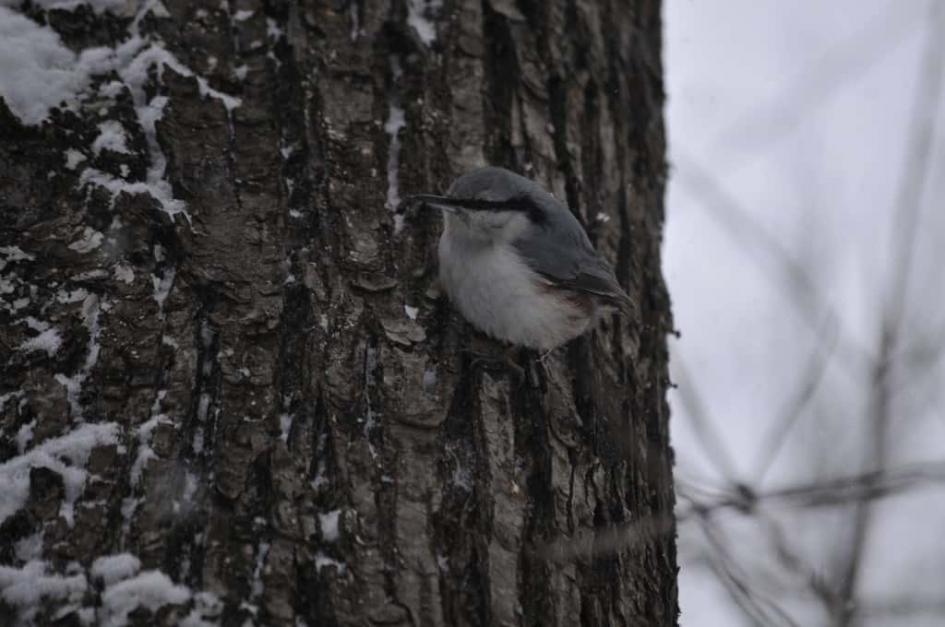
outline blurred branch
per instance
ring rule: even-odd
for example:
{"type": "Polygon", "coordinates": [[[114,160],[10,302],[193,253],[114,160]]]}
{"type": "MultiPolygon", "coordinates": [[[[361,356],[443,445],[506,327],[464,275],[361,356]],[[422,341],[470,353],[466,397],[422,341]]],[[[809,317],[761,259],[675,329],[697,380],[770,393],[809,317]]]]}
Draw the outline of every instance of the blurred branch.
{"type": "MultiPolygon", "coordinates": [[[[872,516],[872,496],[865,490],[856,500],[852,518],[850,542],[840,568],[837,597],[831,611],[834,623],[838,627],[846,627],[853,622],[857,608],[855,596],[872,516]]],[[[876,485],[883,479],[888,455],[888,428],[890,420],[890,384],[888,376],[892,348],[895,344],[895,334],[884,329],[881,342],[880,353],[876,361],[872,379],[871,418],[870,422],[871,448],[867,453],[864,467],[874,466],[872,473],[876,485]]]]}
{"type": "Polygon", "coordinates": [[[756,586],[752,586],[747,582],[754,581],[753,577],[741,570],[736,560],[732,558],[729,543],[722,529],[708,517],[703,515],[698,520],[712,550],[707,556],[710,568],[714,571],[736,604],[752,623],[761,627],[774,627],[782,625],[796,627],[797,623],[775,602],[770,599],[756,586]]]}
{"type": "Polygon", "coordinates": [[[733,459],[723,442],[723,438],[718,434],[693,380],[690,376],[681,356],[674,357],[673,366],[674,378],[677,384],[677,393],[686,411],[685,413],[697,434],[712,463],[725,479],[732,482],[736,482],[737,472],[733,459]]]}
{"type": "Polygon", "coordinates": [[[941,104],[943,71],[943,59],[945,55],[945,10],[941,1],[932,0],[924,52],[919,73],[914,110],[910,119],[909,142],[895,205],[899,220],[893,232],[894,242],[894,264],[890,277],[890,286],[888,319],[894,337],[898,336],[898,331],[904,314],[914,255],[916,234],[931,163],[932,141],[935,135],[937,118],[941,104]]]}
{"type": "Polygon", "coordinates": [[[803,321],[816,333],[825,325],[837,327],[836,350],[847,370],[856,364],[861,364],[870,359],[870,352],[845,336],[842,330],[839,317],[831,306],[822,298],[809,271],[793,257],[791,253],[732,196],[719,184],[711,174],[695,161],[676,150],[674,176],[679,183],[688,188],[731,237],[738,247],[749,247],[748,251],[764,262],[760,264],[775,287],[780,290],[786,289],[786,300],[795,310],[803,321]]]}
{"type": "MultiPolygon", "coordinates": [[[[893,267],[889,280],[888,299],[880,329],[880,348],[872,373],[871,426],[872,448],[864,461],[864,467],[872,466],[877,474],[882,475],[889,455],[889,427],[892,409],[891,404],[890,377],[902,338],[908,291],[911,276],[917,230],[924,192],[928,178],[937,113],[940,108],[945,47],[945,13],[942,2],[934,0],[930,4],[930,20],[917,84],[913,115],[910,119],[906,157],[902,171],[896,205],[897,224],[893,231],[893,267]]],[[[858,611],[856,593],[872,520],[872,500],[864,497],[857,501],[853,514],[851,543],[840,576],[838,597],[832,613],[836,627],[847,627],[852,624],[858,611]]]]}
{"type": "Polygon", "coordinates": [[[731,491],[727,496],[711,501],[700,501],[682,484],[677,486],[677,495],[691,504],[677,512],[677,520],[681,522],[718,510],[735,509],[750,515],[759,504],[811,507],[835,506],[867,499],[874,499],[897,494],[932,483],[945,483],[945,461],[907,465],[893,470],[873,471],[856,475],[801,484],[749,495],[731,491]]]}
{"type": "Polygon", "coordinates": [[[807,365],[801,370],[802,376],[795,391],[775,418],[772,425],[758,449],[753,477],[756,484],[760,485],[765,475],[770,468],[787,439],[788,434],[796,424],[808,404],[814,396],[822,381],[826,372],[826,367],[835,348],[837,339],[837,327],[829,317],[827,322],[818,334],[812,354],[807,365]]]}
{"type": "Polygon", "coordinates": [[[819,106],[852,81],[883,60],[922,23],[925,12],[911,11],[915,4],[892,0],[885,11],[858,32],[801,70],[769,99],[737,117],[736,121],[719,133],[717,145],[741,148],[742,157],[726,167],[737,167],[749,156],[753,156],[766,147],[788,135],[819,106]]]}

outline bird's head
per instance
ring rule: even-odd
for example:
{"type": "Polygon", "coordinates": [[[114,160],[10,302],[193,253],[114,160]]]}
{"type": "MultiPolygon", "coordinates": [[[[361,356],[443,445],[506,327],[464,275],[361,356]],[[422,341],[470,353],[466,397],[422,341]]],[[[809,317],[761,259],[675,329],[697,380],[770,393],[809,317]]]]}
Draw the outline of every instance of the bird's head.
{"type": "Polygon", "coordinates": [[[445,216],[446,229],[451,234],[486,241],[510,242],[520,237],[529,230],[544,223],[549,209],[548,202],[557,202],[536,183],[502,168],[487,167],[478,169],[460,177],[453,183],[445,196],[425,195],[412,196],[407,200],[442,210],[445,216]]]}

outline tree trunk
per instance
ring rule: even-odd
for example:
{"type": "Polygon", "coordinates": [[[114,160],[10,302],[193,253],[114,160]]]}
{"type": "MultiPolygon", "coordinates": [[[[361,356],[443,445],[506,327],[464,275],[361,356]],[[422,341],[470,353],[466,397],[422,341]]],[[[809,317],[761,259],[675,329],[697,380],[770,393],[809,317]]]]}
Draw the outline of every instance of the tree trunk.
{"type": "Polygon", "coordinates": [[[33,94],[17,96],[0,82],[0,332],[3,361],[0,397],[0,623],[112,624],[335,625],[674,625],[677,615],[671,455],[668,438],[666,335],[672,322],[659,264],[665,167],[659,0],[447,0],[426,6],[423,0],[155,2],[92,1],[67,9],[43,9],[57,3],[34,0],[1,19],[25,14],[33,23],[13,30],[57,34],[64,59],[37,72],[40,90],[57,85],[60,70],[74,73],[65,103],[51,109],[33,94]],[[390,209],[404,192],[443,192],[454,176],[485,163],[507,166],[546,184],[575,211],[639,307],[635,320],[607,319],[597,331],[543,360],[523,353],[524,381],[479,355],[501,355],[503,347],[472,330],[437,292],[434,255],[440,217],[422,214],[400,222],[390,209]]]}

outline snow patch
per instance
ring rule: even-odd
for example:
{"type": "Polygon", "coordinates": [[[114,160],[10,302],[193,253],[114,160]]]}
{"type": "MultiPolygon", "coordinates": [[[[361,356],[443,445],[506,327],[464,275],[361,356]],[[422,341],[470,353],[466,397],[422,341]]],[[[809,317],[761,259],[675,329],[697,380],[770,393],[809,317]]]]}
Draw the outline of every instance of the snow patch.
{"type": "Polygon", "coordinates": [[[36,256],[25,252],[17,246],[0,246],[0,255],[3,255],[3,265],[0,265],[0,269],[5,267],[6,263],[27,260],[34,260],[36,256]]]}
{"type": "Polygon", "coordinates": [[[135,277],[133,269],[129,266],[125,264],[120,263],[115,266],[113,273],[116,279],[127,284],[133,283],[135,277]]]}
{"type": "Polygon", "coordinates": [[[65,435],[47,440],[23,454],[19,455],[0,465],[0,523],[23,507],[28,497],[30,484],[30,469],[40,467],[45,467],[61,475],[65,489],[65,498],[60,512],[71,526],[73,519],[72,512],[75,501],[82,495],[88,475],[84,468],[93,449],[100,446],[118,443],[118,425],[114,423],[84,424],[65,435]]]}
{"type": "MultiPolygon", "coordinates": [[[[399,58],[395,56],[391,56],[389,61],[395,86],[391,93],[388,104],[389,108],[387,120],[383,128],[389,137],[387,168],[387,176],[388,186],[386,198],[387,209],[395,212],[400,203],[399,186],[399,167],[401,144],[399,133],[406,125],[405,112],[401,105],[401,99],[399,90],[396,86],[402,75],[402,71],[399,58]]],[[[395,234],[399,234],[403,227],[403,216],[396,212],[394,218],[395,234]]]]}
{"type": "Polygon", "coordinates": [[[98,124],[99,134],[93,142],[92,149],[96,156],[103,150],[108,150],[118,153],[131,154],[127,146],[128,141],[126,132],[124,128],[119,122],[113,120],[109,120],[98,124]]]}
{"type": "Polygon", "coordinates": [[[138,558],[128,553],[122,553],[98,558],[92,563],[91,573],[94,578],[101,579],[106,586],[135,575],[140,571],[141,563],[138,558]]]}
{"type": "Polygon", "coordinates": [[[0,596],[6,604],[20,610],[17,624],[32,624],[35,613],[41,600],[68,600],[74,602],[80,601],[87,588],[87,581],[83,574],[68,575],[50,574],[48,564],[39,560],[28,561],[22,568],[0,566],[0,596]]]}
{"type": "Polygon", "coordinates": [[[166,605],[171,604],[177,605],[187,603],[192,597],[190,589],[185,586],[174,584],[166,574],[156,570],[149,570],[141,573],[132,578],[108,586],[102,595],[101,624],[115,627],[127,625],[130,612],[140,607],[144,607],[153,612],[166,605]]]}
{"type": "Polygon", "coordinates": [[[339,521],[341,509],[318,514],[323,539],[328,542],[334,542],[338,540],[339,536],[339,521]]]}
{"type": "Polygon", "coordinates": [[[180,623],[180,627],[215,627],[220,624],[219,618],[223,610],[223,603],[216,595],[210,592],[198,592],[193,596],[194,606],[190,613],[180,623]]]}
{"type": "Polygon", "coordinates": [[[36,125],[47,119],[51,108],[74,100],[76,94],[87,86],[89,79],[88,73],[82,68],[76,55],[62,44],[58,33],[0,5],[0,94],[11,111],[26,125],[36,125]]]}
{"type": "Polygon", "coordinates": [[[40,333],[40,334],[21,343],[17,349],[26,352],[31,352],[39,350],[45,351],[50,358],[57,353],[62,344],[62,340],[58,330],[54,327],[50,327],[40,333]]]}
{"type": "Polygon", "coordinates": [[[404,309],[407,316],[410,320],[416,320],[418,315],[419,309],[405,304],[404,309]]]}
{"type": "Polygon", "coordinates": [[[161,276],[152,275],[153,297],[159,307],[161,317],[163,318],[164,304],[172,288],[176,272],[174,268],[166,268],[161,276]]]}
{"type": "Polygon", "coordinates": [[[16,438],[18,454],[23,454],[33,438],[33,429],[35,428],[37,420],[35,418],[30,422],[23,425],[18,429],[16,438]]]}
{"type": "Polygon", "coordinates": [[[285,444],[287,442],[293,422],[293,416],[289,413],[283,413],[279,415],[280,427],[280,438],[285,444]]]}
{"type": "Polygon", "coordinates": [[[66,160],[65,167],[70,170],[75,170],[79,163],[86,160],[86,157],[80,152],[74,149],[69,149],[65,151],[66,160]]]}
{"type": "Polygon", "coordinates": [[[320,552],[318,552],[315,557],[315,563],[316,571],[320,573],[323,568],[334,567],[340,575],[344,575],[346,571],[346,565],[343,563],[320,552]]]}
{"type": "Polygon", "coordinates": [[[442,5],[442,0],[408,0],[408,23],[416,32],[425,45],[429,46],[432,42],[436,40],[437,35],[434,21],[442,5]]]}
{"type": "Polygon", "coordinates": [[[86,358],[79,372],[71,376],[60,373],[55,374],[55,379],[66,388],[68,401],[74,417],[79,420],[83,417],[82,408],[79,400],[82,385],[97,362],[100,349],[99,338],[101,331],[99,320],[100,312],[106,305],[100,302],[98,295],[90,294],[85,299],[82,306],[83,323],[89,332],[86,358]]]}
{"type": "Polygon", "coordinates": [[[434,391],[437,383],[437,374],[435,368],[428,368],[424,370],[422,381],[422,386],[425,392],[428,393],[434,391]]]}
{"type": "MultiPolygon", "coordinates": [[[[32,0],[32,5],[45,10],[57,9],[71,11],[83,5],[87,5],[97,14],[101,14],[107,11],[117,15],[125,17],[133,15],[135,7],[135,0],[32,0]]],[[[22,4],[22,0],[0,0],[0,6],[14,7],[22,4]]]]}
{"type": "MultiPolygon", "coordinates": [[[[133,488],[140,483],[142,473],[149,460],[158,458],[156,454],[150,446],[151,437],[154,430],[159,424],[163,423],[172,424],[165,414],[156,414],[147,421],[141,424],[137,430],[137,436],[139,444],[136,458],[131,469],[131,484],[133,488]]],[[[162,390],[159,394],[159,398],[162,398],[165,391],[162,390]]]]}
{"type": "Polygon", "coordinates": [[[27,562],[40,559],[43,551],[43,531],[39,531],[17,541],[14,548],[16,559],[23,562],[27,562]]]}
{"type": "Polygon", "coordinates": [[[69,304],[79,302],[84,300],[90,295],[86,289],[82,288],[69,289],[61,288],[56,292],[56,301],[61,304],[69,304]]]}
{"type": "Polygon", "coordinates": [[[266,18],[267,28],[267,37],[273,39],[277,40],[285,36],[283,29],[279,26],[277,22],[271,18],[266,18]]]}
{"type": "Polygon", "coordinates": [[[99,247],[104,237],[102,233],[96,230],[86,226],[83,232],[82,238],[69,244],[68,248],[81,254],[85,254],[99,247]]]}
{"type": "Polygon", "coordinates": [[[260,542],[258,548],[256,563],[254,570],[251,594],[253,599],[259,598],[262,594],[264,590],[264,585],[261,577],[267,555],[270,549],[270,544],[266,542],[260,542]]]}

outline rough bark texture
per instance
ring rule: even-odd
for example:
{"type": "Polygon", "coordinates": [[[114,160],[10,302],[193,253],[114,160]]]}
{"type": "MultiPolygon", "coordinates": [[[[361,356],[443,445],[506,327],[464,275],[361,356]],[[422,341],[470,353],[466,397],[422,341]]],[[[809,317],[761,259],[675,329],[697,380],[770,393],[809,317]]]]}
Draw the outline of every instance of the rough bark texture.
{"type": "Polygon", "coordinates": [[[136,85],[122,66],[96,76],[79,106],[54,110],[45,124],[26,127],[0,103],[0,484],[29,486],[19,502],[12,488],[0,496],[0,622],[115,622],[295,625],[674,625],[677,615],[671,455],[668,438],[666,334],[672,325],[659,263],[665,170],[659,0],[450,0],[423,13],[403,0],[165,2],[125,14],[20,8],[57,31],[71,49],[119,45],[137,31],[145,47],[130,57],[149,71],[136,85]],[[500,354],[504,348],[472,331],[436,292],[434,248],[440,217],[420,214],[397,231],[387,202],[401,192],[442,192],[455,175],[485,163],[507,166],[546,183],[575,211],[639,305],[637,320],[613,320],[537,365],[524,354],[525,383],[472,353],[500,354]],[[118,120],[128,135],[129,153],[91,149],[102,120],[118,120]],[[134,584],[164,590],[160,602],[115,606],[134,584]],[[128,572],[105,576],[100,557],[127,554],[128,572]],[[62,341],[58,350],[35,349],[30,340],[50,328],[62,341]],[[137,183],[159,180],[161,154],[173,200],[137,183]],[[178,62],[148,61],[146,46],[163,46],[178,62]],[[143,120],[149,104],[162,113],[152,133],[143,120]],[[68,148],[86,157],[67,168],[68,148]]]}

